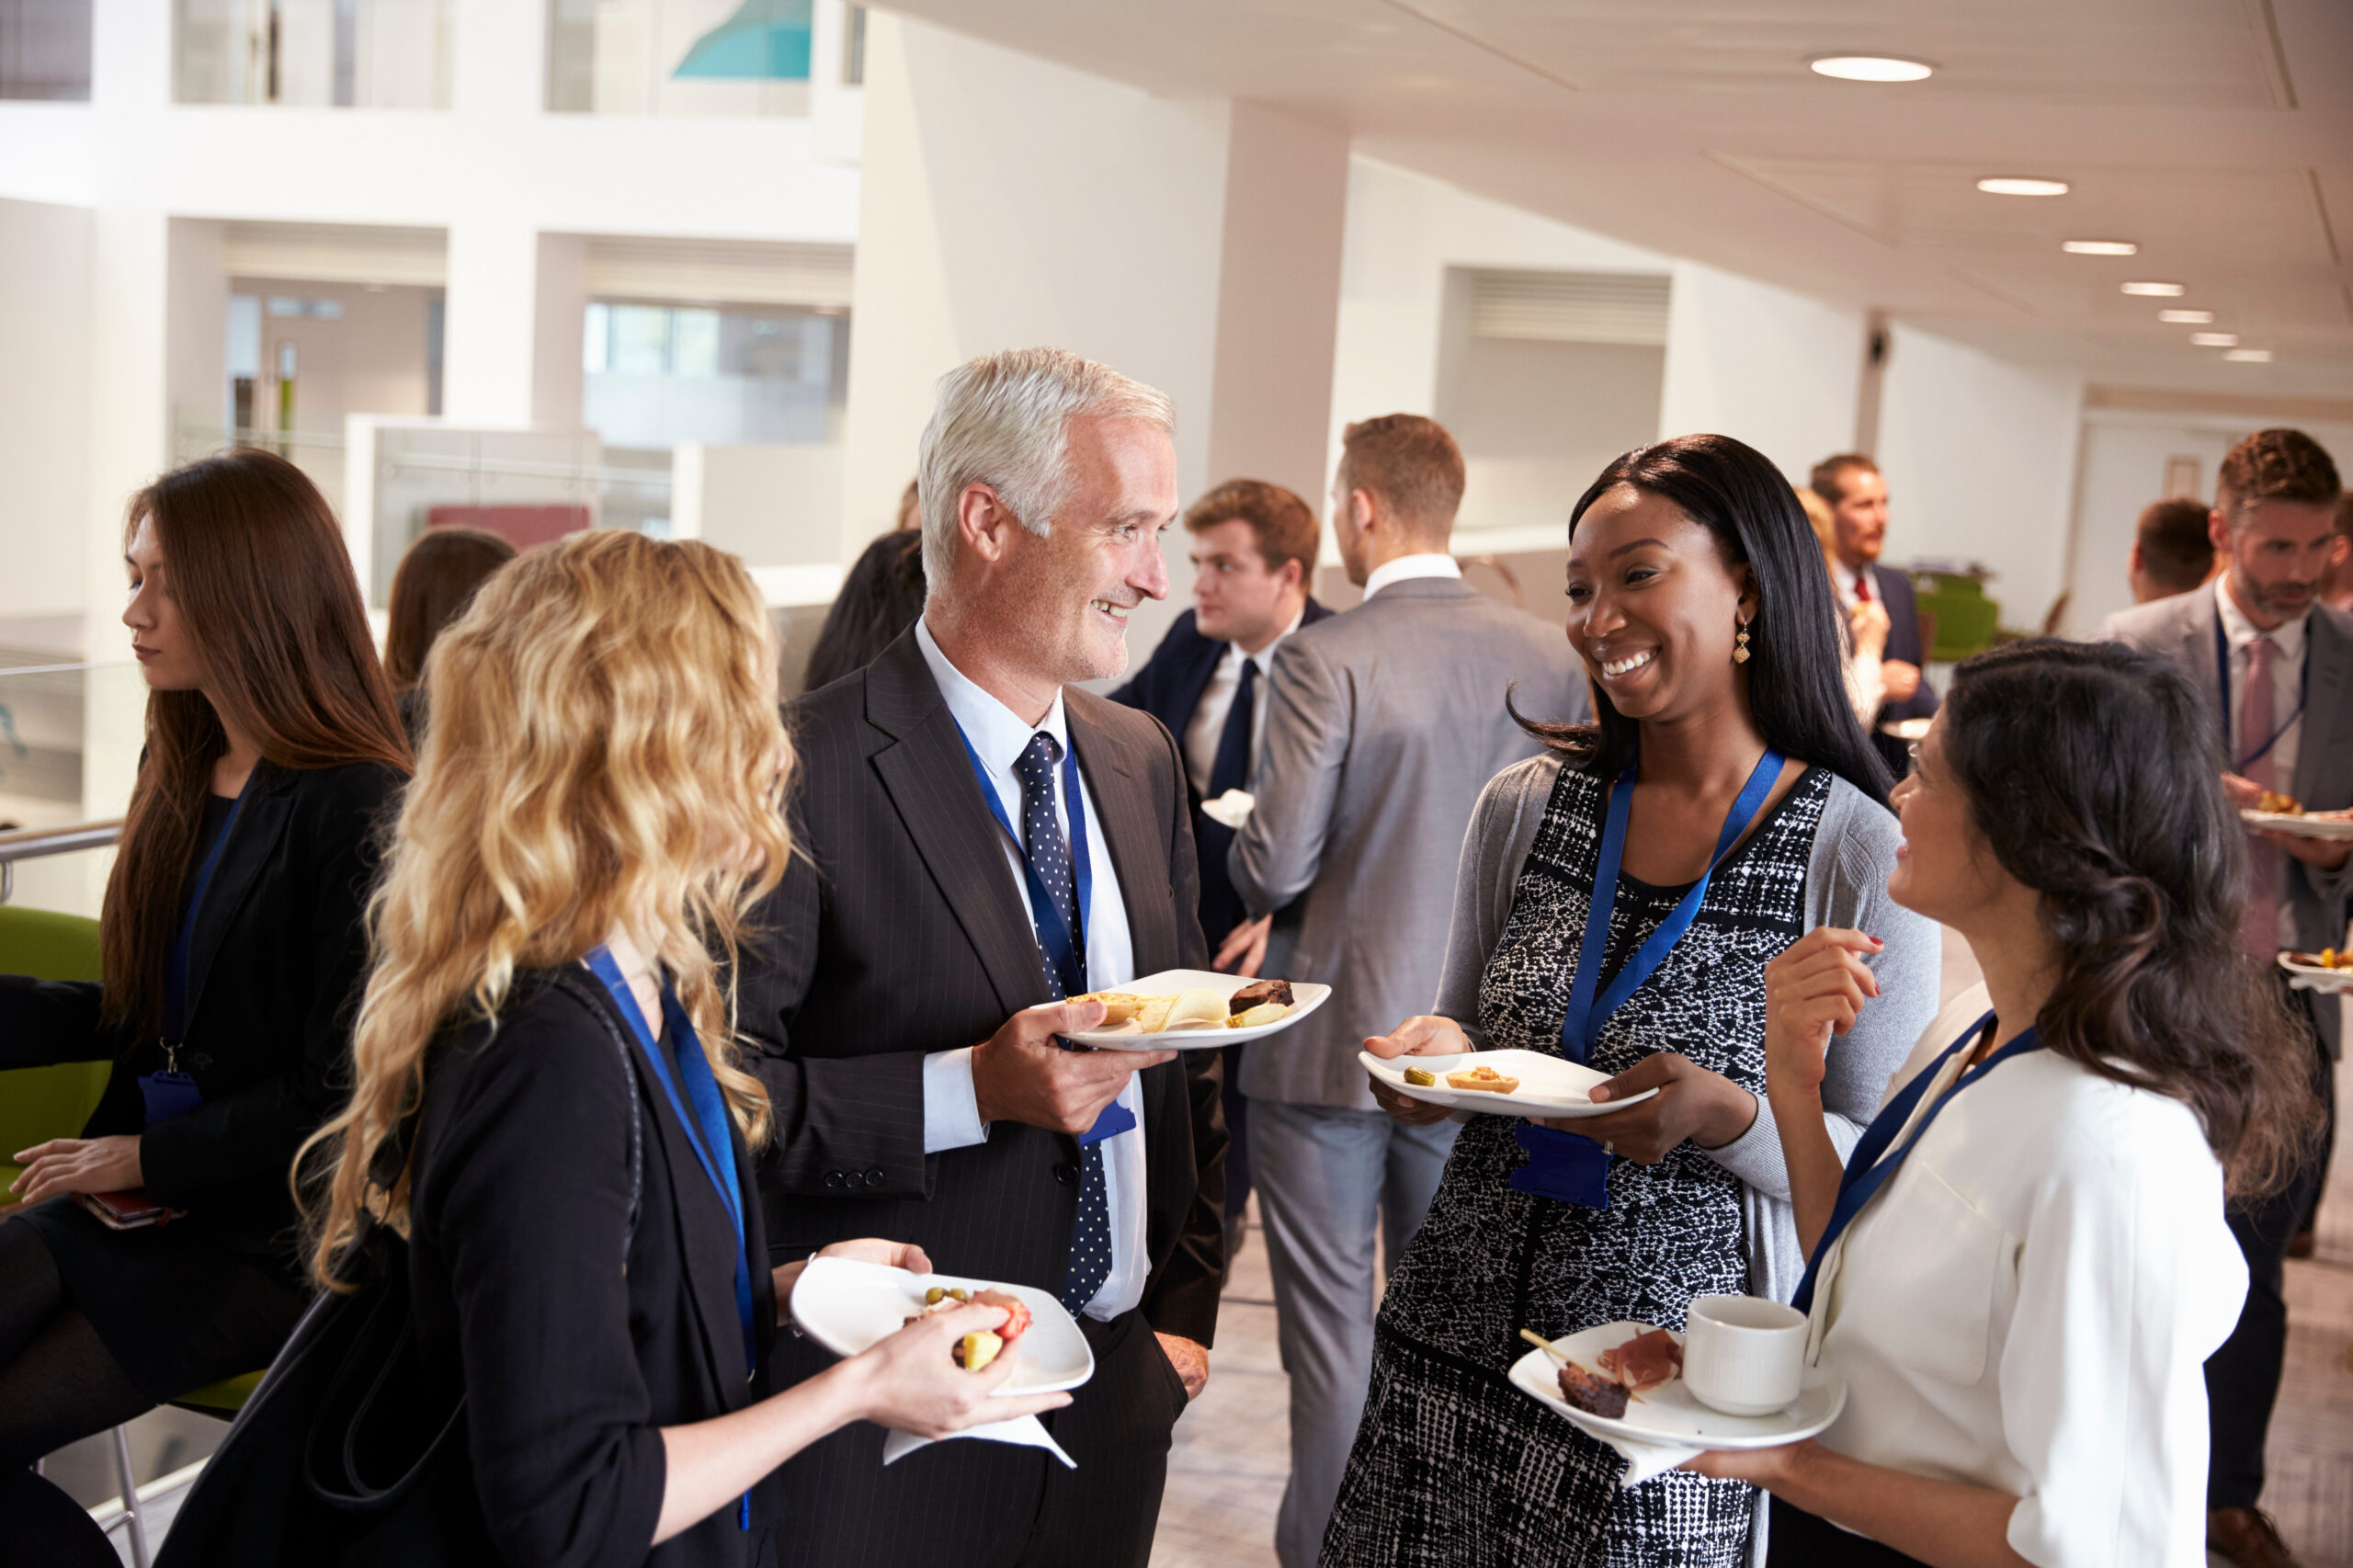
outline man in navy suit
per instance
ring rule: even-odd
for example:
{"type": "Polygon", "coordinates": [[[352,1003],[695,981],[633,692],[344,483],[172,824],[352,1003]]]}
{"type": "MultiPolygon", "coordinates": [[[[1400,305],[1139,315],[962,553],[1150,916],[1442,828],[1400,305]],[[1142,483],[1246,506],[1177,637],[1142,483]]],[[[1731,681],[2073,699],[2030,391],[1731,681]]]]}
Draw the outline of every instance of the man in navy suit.
{"type": "Polygon", "coordinates": [[[1850,613],[1859,605],[1878,599],[1888,616],[1889,629],[1882,662],[1883,700],[1870,726],[1873,739],[1899,778],[1909,769],[1909,744],[1880,733],[1879,725],[1893,721],[1933,716],[1938,706],[1938,697],[1921,676],[1925,658],[1915,595],[1908,577],[1901,571],[1878,565],[1888,521],[1888,491],[1883,478],[1870,456],[1849,452],[1826,459],[1813,467],[1809,484],[1831,508],[1835,528],[1835,578],[1842,607],[1850,613]]]}
{"type": "MultiPolygon", "coordinates": [[[[1183,518],[1192,541],[1194,607],[1176,622],[1142,668],[1110,698],[1157,717],[1177,741],[1184,756],[1200,871],[1199,922],[1222,968],[1231,968],[1256,933],[1229,880],[1226,857],[1235,831],[1203,813],[1203,802],[1249,786],[1265,726],[1265,683],[1276,648],[1291,631],[1332,614],[1307,592],[1319,539],[1314,513],[1291,490],[1266,482],[1239,478],[1219,485],[1195,503],[1183,518]]],[[[1251,1187],[1243,1133],[1247,1108],[1239,1088],[1240,1046],[1228,1047],[1223,1107],[1232,1137],[1227,1161],[1226,1215],[1229,1256],[1243,1238],[1242,1214],[1251,1187]]]]}

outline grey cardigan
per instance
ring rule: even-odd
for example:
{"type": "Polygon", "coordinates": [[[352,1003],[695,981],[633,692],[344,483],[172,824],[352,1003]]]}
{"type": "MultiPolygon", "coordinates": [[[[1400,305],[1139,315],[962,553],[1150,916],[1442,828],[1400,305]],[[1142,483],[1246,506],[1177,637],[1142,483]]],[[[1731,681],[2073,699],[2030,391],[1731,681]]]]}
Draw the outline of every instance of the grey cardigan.
{"type": "MultiPolygon", "coordinates": [[[[1805,925],[1855,928],[1882,939],[1884,949],[1869,962],[1882,989],[1846,1036],[1833,1038],[1822,1094],[1829,1134],[1844,1158],[1878,1111],[1889,1077],[1903,1063],[1938,1009],[1942,935],[1938,925],[1896,904],[1885,891],[1901,835],[1894,816],[1843,778],[1834,778],[1816,832],[1806,883],[1805,925]]],[[[1488,1044],[1477,1023],[1480,983],[1509,915],[1518,877],[1563,763],[1550,754],[1506,768],[1489,782],[1476,805],[1462,849],[1448,947],[1435,1011],[1458,1022],[1480,1050],[1488,1044]]],[[[1770,1103],[1760,1096],[1750,1129],[1728,1145],[1706,1153],[1741,1180],[1750,1290],[1783,1302],[1792,1296],[1806,1266],[1795,1232],[1787,1172],[1770,1103]]]]}

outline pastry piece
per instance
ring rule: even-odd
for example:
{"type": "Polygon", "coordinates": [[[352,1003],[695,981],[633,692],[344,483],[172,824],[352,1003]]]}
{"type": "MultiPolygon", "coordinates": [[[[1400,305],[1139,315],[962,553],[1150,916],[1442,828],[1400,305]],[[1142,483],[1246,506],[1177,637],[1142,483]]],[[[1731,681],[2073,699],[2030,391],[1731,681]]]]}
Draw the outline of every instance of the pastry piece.
{"type": "Polygon", "coordinates": [[[1446,1077],[1447,1085],[1459,1090],[1479,1090],[1507,1094],[1517,1091],[1519,1080],[1501,1074],[1490,1066],[1481,1064],[1472,1068],[1448,1074],[1446,1077]]]}
{"type": "Polygon", "coordinates": [[[1404,1080],[1410,1085],[1423,1087],[1436,1086],[1438,1080],[1436,1075],[1426,1069],[1409,1066],[1403,1070],[1404,1080]]]}
{"type": "Polygon", "coordinates": [[[1230,1013],[1239,1015],[1260,1006],[1271,1003],[1290,1006],[1295,1000],[1290,982],[1280,979],[1266,979],[1254,982],[1239,989],[1228,998],[1227,1005],[1230,1013]]]}
{"type": "Polygon", "coordinates": [[[1266,1002],[1233,1016],[1226,1021],[1229,1027],[1238,1028],[1254,1028],[1276,1022],[1287,1016],[1291,1009],[1289,1004],[1279,1002],[1266,1002]]]}
{"type": "Polygon", "coordinates": [[[995,1359],[1005,1347],[1006,1341],[996,1333],[983,1331],[965,1335],[956,1345],[953,1354],[957,1364],[968,1371],[978,1371],[995,1359]]]}
{"type": "Polygon", "coordinates": [[[1138,994],[1112,992],[1097,992],[1072,998],[1073,1002],[1095,1001],[1101,1004],[1105,1010],[1102,1026],[1113,1026],[1137,1018],[1143,1010],[1148,999],[1138,994]]]}
{"type": "Polygon", "coordinates": [[[1164,1030],[1224,1028],[1228,1015],[1224,998],[1215,991],[1200,988],[1183,992],[1176,997],[1162,1027],[1164,1030]]]}
{"type": "Polygon", "coordinates": [[[2278,814],[2302,814],[2301,802],[2293,797],[2267,790],[2263,791],[2255,808],[2258,812],[2278,814]]]}
{"type": "Polygon", "coordinates": [[[1597,1376],[1573,1362],[1562,1365],[1558,1371],[1558,1382],[1563,1399],[1574,1407],[1605,1418],[1616,1419],[1624,1417],[1629,1395],[1625,1387],[1614,1380],[1597,1376]]]}

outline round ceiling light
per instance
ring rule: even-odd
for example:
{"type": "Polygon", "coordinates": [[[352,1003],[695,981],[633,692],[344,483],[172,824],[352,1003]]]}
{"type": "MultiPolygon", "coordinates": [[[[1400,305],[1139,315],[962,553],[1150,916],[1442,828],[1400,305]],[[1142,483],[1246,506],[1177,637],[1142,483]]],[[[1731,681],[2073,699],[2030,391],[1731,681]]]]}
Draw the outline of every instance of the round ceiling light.
{"type": "Polygon", "coordinates": [[[2114,240],[2076,239],[2063,242],[2063,250],[2068,254],[2115,256],[2129,256],[2137,254],[2138,246],[2135,243],[2114,240]]]}
{"type": "Polygon", "coordinates": [[[2164,323],[2177,324],[2210,324],[2214,319],[2214,314],[2211,311],[2174,309],[2159,311],[2158,319],[2164,323]]]}
{"type": "Polygon", "coordinates": [[[2054,197],[2067,195],[2071,187],[2065,181],[2040,178],[2006,176],[1983,178],[1976,181],[1976,188],[1981,192],[1998,195],[2030,197],[2054,197]]]}
{"type": "Polygon", "coordinates": [[[2245,348],[2232,348],[2222,357],[2226,360],[2253,363],[2269,363],[2273,358],[2272,351],[2267,349],[2245,348]]]}
{"type": "Polygon", "coordinates": [[[1934,67],[1926,62],[1901,57],[1860,55],[1827,55],[1808,60],[1809,68],[1816,74],[1842,80],[1889,83],[1915,82],[1932,75],[1934,67]]]}
{"type": "Polygon", "coordinates": [[[2126,281],[2120,287],[2124,295],[2167,298],[2179,297],[2186,293],[2186,286],[2178,283],[2159,281],[2126,281]]]}
{"type": "Polygon", "coordinates": [[[2190,341],[2193,346],[2227,348],[2235,347],[2240,341],[2235,334],[2209,332],[2190,334],[2190,341]]]}

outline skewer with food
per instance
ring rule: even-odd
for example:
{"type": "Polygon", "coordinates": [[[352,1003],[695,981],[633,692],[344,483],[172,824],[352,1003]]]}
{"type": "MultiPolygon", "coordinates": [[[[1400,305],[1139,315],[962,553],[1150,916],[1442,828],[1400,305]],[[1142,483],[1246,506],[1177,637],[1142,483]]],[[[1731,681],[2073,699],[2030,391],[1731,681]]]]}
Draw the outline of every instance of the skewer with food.
{"type": "Polygon", "coordinates": [[[1545,1349],[1560,1364],[1557,1379],[1563,1399],[1576,1409],[1608,1419],[1623,1418],[1630,1399],[1662,1386],[1681,1375],[1684,1349],[1670,1332],[1653,1327],[1598,1353],[1598,1371],[1587,1369],[1563,1356],[1550,1340],[1531,1330],[1523,1329],[1520,1335],[1545,1349]]]}

